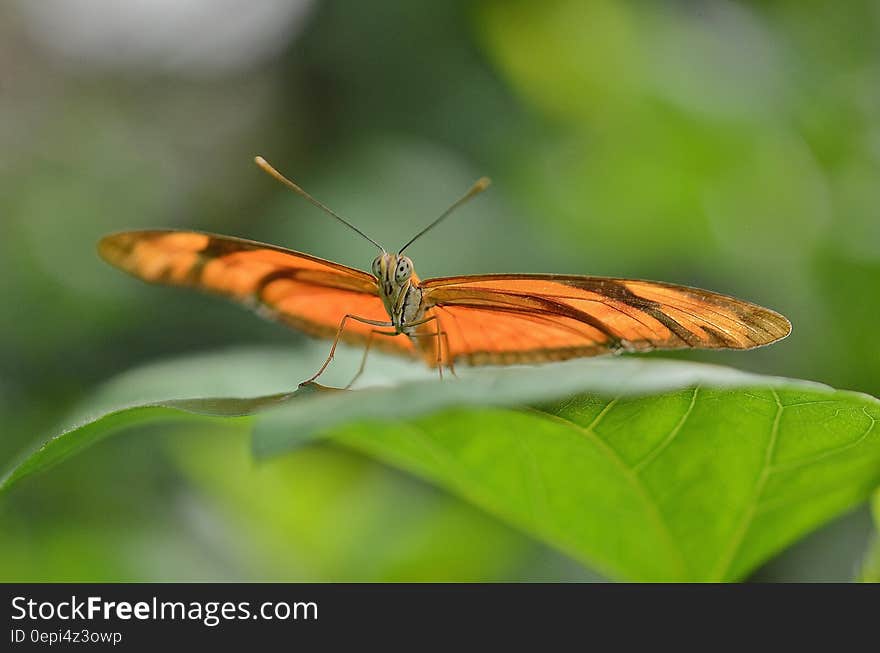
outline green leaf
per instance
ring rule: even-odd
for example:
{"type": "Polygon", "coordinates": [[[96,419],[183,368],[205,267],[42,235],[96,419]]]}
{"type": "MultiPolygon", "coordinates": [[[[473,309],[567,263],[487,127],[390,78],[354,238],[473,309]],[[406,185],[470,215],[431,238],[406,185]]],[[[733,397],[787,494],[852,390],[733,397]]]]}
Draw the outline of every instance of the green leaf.
{"type": "MultiPolygon", "coordinates": [[[[246,400],[211,400],[211,404],[169,402],[117,410],[56,437],[7,475],[3,487],[126,425],[157,419],[218,419],[218,414],[257,412],[253,445],[258,457],[273,456],[301,445],[304,439],[325,436],[425,478],[615,578],[635,580],[736,580],[803,534],[866,498],[880,481],[880,402],[875,398],[802,381],[754,375],[725,368],[668,360],[627,357],[577,361],[541,367],[473,370],[452,381],[419,380],[349,392],[297,392],[246,400]]],[[[229,358],[227,376],[272,375],[290,359],[244,352],[229,358]]],[[[101,396],[127,396],[126,384],[149,396],[158,391],[162,375],[154,372],[149,383],[126,381],[101,396]]],[[[201,359],[166,364],[181,379],[205,362],[201,359]]]]}
{"type": "Polygon", "coordinates": [[[432,480],[610,575],[635,580],[731,580],[740,578],[793,540],[863,499],[880,481],[880,432],[874,428],[880,413],[880,402],[871,397],[806,382],[751,375],[724,368],[671,361],[629,358],[584,361],[534,369],[480,371],[452,384],[414,383],[398,388],[361,391],[356,402],[346,395],[323,396],[308,403],[289,404],[266,415],[256,425],[255,452],[262,456],[282,451],[310,432],[332,430],[340,441],[432,480]],[[517,406],[533,403],[532,408],[484,408],[488,404],[517,406]],[[554,396],[567,398],[546,404],[554,396]]]}
{"type": "Polygon", "coordinates": [[[25,456],[0,478],[0,492],[4,491],[23,478],[46,469],[108,436],[130,427],[162,422],[183,422],[191,420],[207,421],[218,418],[240,418],[262,408],[287,400],[292,394],[285,393],[250,399],[214,398],[168,401],[124,407],[67,429],[44,443],[38,448],[25,456]]]}
{"type": "Polygon", "coordinates": [[[153,363],[124,373],[94,392],[88,402],[67,418],[68,425],[20,458],[0,478],[0,493],[27,476],[46,469],[108,436],[133,427],[154,423],[209,422],[215,420],[242,419],[258,410],[296,397],[296,367],[302,365],[302,354],[296,350],[263,348],[241,348],[153,363]]]}

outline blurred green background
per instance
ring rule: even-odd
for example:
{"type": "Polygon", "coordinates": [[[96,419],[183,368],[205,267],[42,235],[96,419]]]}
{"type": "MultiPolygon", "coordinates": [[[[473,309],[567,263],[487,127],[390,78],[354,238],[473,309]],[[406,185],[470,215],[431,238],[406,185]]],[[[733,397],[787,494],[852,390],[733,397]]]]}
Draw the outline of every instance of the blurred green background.
{"type": "MultiPolygon", "coordinates": [[[[0,351],[0,463],[47,437],[104,381],[140,363],[239,345],[306,344],[306,339],[211,298],[140,284],[100,262],[94,243],[105,232],[140,227],[194,228],[276,243],[364,269],[373,257],[372,247],[273,182],[251,163],[258,152],[389,248],[400,245],[484,173],[494,179],[493,189],[410,249],[420,276],[531,271],[640,277],[696,285],[754,300],[788,315],[795,329],[785,342],[754,352],[689,353],[681,356],[880,394],[880,347],[876,344],[880,253],[880,4],[871,0],[831,3],[784,0],[760,2],[465,1],[151,0],[7,0],[0,5],[0,351]]],[[[0,580],[583,580],[597,577],[582,566],[422,482],[339,448],[320,445],[258,467],[251,461],[243,429],[151,429],[112,439],[0,498],[0,580]]],[[[758,579],[851,579],[872,530],[867,510],[860,510],[815,534],[757,573],[758,579]]],[[[307,369],[291,369],[291,384],[313,372],[325,353],[322,347],[307,350],[307,369]]],[[[359,353],[348,351],[340,365],[356,366],[359,353]]]]}

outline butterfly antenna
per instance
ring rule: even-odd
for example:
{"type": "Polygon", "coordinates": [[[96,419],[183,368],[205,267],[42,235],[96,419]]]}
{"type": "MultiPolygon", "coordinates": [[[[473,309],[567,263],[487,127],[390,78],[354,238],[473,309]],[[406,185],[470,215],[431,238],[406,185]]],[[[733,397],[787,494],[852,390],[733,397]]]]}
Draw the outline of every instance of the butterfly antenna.
{"type": "Polygon", "coordinates": [[[373,244],[383,252],[386,250],[378,243],[321,202],[314,198],[298,185],[284,176],[272,166],[262,156],[255,156],[255,163],[265,172],[284,185],[298,194],[311,203],[354,231],[373,244]]]}
{"type": "Polygon", "coordinates": [[[480,193],[488,188],[491,182],[488,177],[482,177],[475,182],[471,188],[436,219],[418,233],[399,249],[398,254],[402,254],[404,250],[419,238],[433,228],[459,207],[480,193]]]}

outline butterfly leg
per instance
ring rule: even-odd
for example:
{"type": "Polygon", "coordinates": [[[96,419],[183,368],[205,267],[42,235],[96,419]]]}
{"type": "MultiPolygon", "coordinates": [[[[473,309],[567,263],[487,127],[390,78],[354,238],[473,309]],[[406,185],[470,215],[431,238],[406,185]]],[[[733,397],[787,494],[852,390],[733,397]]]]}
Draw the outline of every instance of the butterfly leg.
{"type": "Polygon", "coordinates": [[[300,385],[311,383],[315,381],[325,370],[334,357],[336,348],[344,329],[346,322],[350,319],[373,326],[388,327],[394,325],[390,322],[386,322],[371,320],[351,314],[347,314],[342,318],[328,356],[320,368],[312,377],[305,381],[300,385]]]}
{"type": "Polygon", "coordinates": [[[344,389],[350,389],[353,385],[363,373],[369,352],[372,344],[373,338],[376,335],[394,336],[399,335],[394,331],[383,331],[376,329],[371,330],[371,331],[367,341],[359,368],[355,375],[345,387],[344,389]]]}
{"type": "MultiPolygon", "coordinates": [[[[447,354],[450,353],[448,335],[446,331],[441,330],[441,324],[439,320],[436,316],[431,316],[422,320],[406,325],[408,327],[422,325],[434,322],[436,326],[436,331],[432,333],[410,333],[411,337],[420,337],[437,338],[437,354],[436,363],[441,381],[443,377],[443,343],[445,340],[447,354]]],[[[449,366],[453,376],[457,376],[454,369],[454,365],[450,356],[449,366]]]]}
{"type": "Polygon", "coordinates": [[[441,333],[440,322],[434,315],[434,320],[436,327],[437,357],[437,366],[440,379],[442,382],[443,376],[443,355],[441,333]]]}
{"type": "Polygon", "coordinates": [[[451,349],[450,349],[448,333],[443,330],[442,335],[446,343],[446,351],[449,359],[448,363],[451,374],[456,378],[458,378],[455,368],[454,359],[451,354],[451,349]]]}

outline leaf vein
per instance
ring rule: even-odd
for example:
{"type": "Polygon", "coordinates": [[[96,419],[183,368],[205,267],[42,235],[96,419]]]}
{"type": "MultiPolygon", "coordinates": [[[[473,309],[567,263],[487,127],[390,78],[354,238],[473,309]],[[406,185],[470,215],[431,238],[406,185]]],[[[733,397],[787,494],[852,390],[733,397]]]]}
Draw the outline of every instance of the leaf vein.
{"type": "Polygon", "coordinates": [[[664,440],[660,443],[638,462],[633,467],[634,473],[639,474],[648,465],[664,452],[676,437],[691,414],[695,406],[698,393],[700,386],[695,386],[688,406],[682,416],[664,440]]]}
{"type": "Polygon", "coordinates": [[[869,437],[875,426],[877,421],[867,410],[864,406],[861,411],[870,419],[870,423],[867,429],[855,440],[849,443],[809,456],[794,459],[783,463],[779,463],[771,466],[770,473],[775,473],[787,471],[819,462],[827,458],[835,456],[848,450],[859,446],[869,437]]]}
{"type": "Polygon", "coordinates": [[[758,504],[766,486],[777,444],[781,417],[785,408],[776,389],[769,389],[776,403],[777,408],[764,454],[764,460],[754,486],[752,494],[745,508],[741,519],[726,550],[719,559],[715,569],[710,576],[719,582],[723,581],[729,572],[757,512],[758,504]]]}

